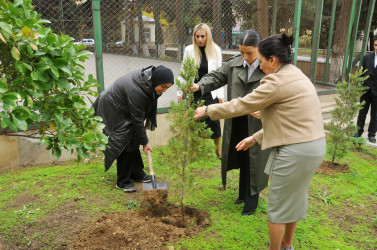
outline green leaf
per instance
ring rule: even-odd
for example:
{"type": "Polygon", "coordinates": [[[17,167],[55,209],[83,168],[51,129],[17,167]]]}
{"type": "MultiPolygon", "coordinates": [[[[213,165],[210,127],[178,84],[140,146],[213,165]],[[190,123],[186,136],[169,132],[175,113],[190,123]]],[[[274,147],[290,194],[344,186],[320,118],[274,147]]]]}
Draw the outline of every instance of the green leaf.
{"type": "Polygon", "coordinates": [[[40,122],[41,118],[40,115],[34,112],[32,112],[31,114],[31,118],[35,121],[38,122],[40,122]]]}
{"type": "Polygon", "coordinates": [[[23,63],[23,64],[29,71],[33,71],[33,69],[31,65],[26,63],[23,63]]]}
{"type": "Polygon", "coordinates": [[[81,142],[77,140],[71,139],[69,141],[68,139],[66,143],[69,148],[74,149],[81,147],[81,142]]]}
{"type": "Polygon", "coordinates": [[[59,74],[59,73],[58,69],[54,66],[50,66],[50,69],[53,74],[57,77],[61,76],[59,74]]]}
{"type": "Polygon", "coordinates": [[[82,137],[82,138],[86,143],[91,144],[95,139],[95,135],[91,133],[85,133],[82,137]]]}
{"type": "Polygon", "coordinates": [[[59,159],[61,155],[61,151],[59,147],[55,146],[52,148],[52,154],[55,159],[59,159]]]}
{"type": "Polygon", "coordinates": [[[57,80],[56,82],[59,88],[62,89],[68,89],[70,88],[70,84],[67,79],[63,78],[59,78],[58,82],[57,80]]]}
{"type": "Polygon", "coordinates": [[[27,122],[25,120],[21,120],[16,117],[12,114],[11,117],[12,115],[12,120],[13,122],[17,127],[18,128],[22,130],[27,130],[27,122]]]}
{"type": "Polygon", "coordinates": [[[4,128],[8,127],[10,122],[11,122],[9,118],[3,117],[1,120],[1,127],[4,128]]]}
{"type": "Polygon", "coordinates": [[[16,61],[20,60],[20,53],[18,49],[14,46],[13,46],[11,50],[11,53],[14,59],[18,60],[16,61]]]}
{"type": "Polygon", "coordinates": [[[18,93],[12,92],[10,93],[8,93],[3,96],[3,102],[9,105],[14,106],[16,105],[16,102],[21,101],[21,99],[18,93]]]}
{"type": "Polygon", "coordinates": [[[6,83],[7,82],[5,82],[2,80],[0,80],[0,94],[3,94],[7,92],[8,91],[8,87],[6,83]]]}
{"type": "Polygon", "coordinates": [[[13,4],[14,6],[15,7],[16,7],[23,4],[23,0],[15,0],[13,4]]]}
{"type": "Polygon", "coordinates": [[[37,72],[33,71],[32,73],[31,71],[31,76],[34,81],[37,81],[39,78],[39,76],[37,72]]]}
{"type": "Polygon", "coordinates": [[[11,27],[8,23],[0,22],[0,25],[1,29],[10,34],[14,33],[13,32],[11,27]]]}
{"type": "Polygon", "coordinates": [[[84,51],[81,51],[77,53],[77,57],[87,56],[92,55],[92,53],[86,50],[82,50],[84,51]]]}
{"type": "Polygon", "coordinates": [[[21,120],[25,120],[29,118],[31,114],[28,108],[27,108],[23,106],[18,106],[14,108],[12,113],[17,119],[21,120]]]}
{"type": "Polygon", "coordinates": [[[70,67],[66,66],[68,67],[64,67],[60,68],[60,70],[66,73],[70,76],[72,76],[72,71],[71,73],[70,67]]]}
{"type": "Polygon", "coordinates": [[[49,69],[49,65],[47,64],[41,64],[37,66],[37,71],[40,72],[44,71],[45,70],[49,69]]]}
{"type": "Polygon", "coordinates": [[[55,58],[57,59],[53,59],[53,63],[56,68],[60,69],[64,67],[68,66],[68,62],[62,58],[55,58]]]}
{"type": "Polygon", "coordinates": [[[48,72],[46,71],[41,71],[43,72],[38,71],[38,76],[39,80],[43,82],[47,82],[49,79],[50,78],[48,72]]]}

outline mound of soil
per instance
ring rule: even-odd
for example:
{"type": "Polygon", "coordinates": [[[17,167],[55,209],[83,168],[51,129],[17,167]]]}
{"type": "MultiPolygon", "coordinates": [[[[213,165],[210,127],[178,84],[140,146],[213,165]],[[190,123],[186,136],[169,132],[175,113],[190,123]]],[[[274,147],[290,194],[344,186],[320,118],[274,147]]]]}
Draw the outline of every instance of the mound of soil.
{"type": "Polygon", "coordinates": [[[335,173],[345,173],[349,172],[349,166],[346,164],[341,164],[334,162],[327,161],[323,161],[320,167],[317,171],[316,173],[318,174],[331,175],[335,173]]]}
{"type": "Polygon", "coordinates": [[[160,248],[168,244],[172,244],[182,238],[194,236],[211,224],[209,213],[189,207],[185,207],[184,212],[184,220],[182,220],[182,212],[181,207],[171,204],[167,204],[157,209],[151,207],[137,211],[130,210],[125,212],[116,212],[103,216],[92,222],[88,222],[81,226],[77,236],[70,244],[73,249],[134,249],[143,249],[160,248]]]}

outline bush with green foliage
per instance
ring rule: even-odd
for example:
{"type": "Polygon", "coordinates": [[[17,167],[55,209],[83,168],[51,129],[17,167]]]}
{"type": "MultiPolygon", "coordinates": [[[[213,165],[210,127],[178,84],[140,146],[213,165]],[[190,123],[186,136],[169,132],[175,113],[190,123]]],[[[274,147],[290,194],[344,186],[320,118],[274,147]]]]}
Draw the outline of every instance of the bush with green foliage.
{"type": "Polygon", "coordinates": [[[362,83],[369,77],[361,77],[365,71],[361,67],[361,69],[352,74],[349,75],[349,81],[338,82],[336,87],[339,98],[336,98],[336,107],[331,111],[332,119],[327,126],[327,128],[330,132],[328,145],[329,144],[328,150],[332,157],[332,162],[334,162],[336,158],[341,158],[345,156],[349,150],[350,144],[350,139],[357,131],[357,127],[353,121],[354,118],[362,107],[364,102],[359,103],[361,95],[365,92],[365,88],[362,83]]]}
{"type": "Polygon", "coordinates": [[[31,0],[0,0],[0,107],[1,135],[24,136],[40,139],[52,153],[55,158],[59,158],[64,148],[72,152],[76,149],[79,161],[82,157],[90,158],[90,152],[95,153],[99,150],[104,150],[107,143],[107,137],[102,133],[103,126],[100,117],[95,117],[93,108],[89,108],[90,103],[89,96],[95,97],[99,93],[94,89],[99,86],[91,74],[85,81],[84,67],[80,64],[85,61],[91,53],[84,50],[86,46],[82,45],[74,46],[73,38],[66,35],[56,35],[50,28],[43,26],[50,22],[40,18],[39,14],[34,11],[31,0]],[[19,133],[32,128],[39,130],[35,133],[19,133]],[[88,104],[84,99],[88,97],[88,104]]]}
{"type": "Polygon", "coordinates": [[[194,118],[195,110],[196,106],[194,100],[194,94],[190,90],[193,82],[198,73],[197,66],[193,57],[187,57],[182,64],[182,68],[179,74],[181,78],[178,78],[176,81],[178,88],[182,93],[182,101],[176,103],[172,101],[170,110],[167,117],[170,122],[170,129],[173,135],[168,142],[168,161],[174,170],[175,173],[181,177],[180,181],[178,183],[182,189],[181,201],[182,209],[184,205],[185,186],[191,184],[195,176],[194,172],[196,171],[198,166],[193,165],[197,159],[208,157],[208,154],[213,153],[213,147],[209,146],[205,141],[204,138],[209,138],[212,133],[212,130],[206,128],[206,124],[204,122],[196,121],[194,118]]]}

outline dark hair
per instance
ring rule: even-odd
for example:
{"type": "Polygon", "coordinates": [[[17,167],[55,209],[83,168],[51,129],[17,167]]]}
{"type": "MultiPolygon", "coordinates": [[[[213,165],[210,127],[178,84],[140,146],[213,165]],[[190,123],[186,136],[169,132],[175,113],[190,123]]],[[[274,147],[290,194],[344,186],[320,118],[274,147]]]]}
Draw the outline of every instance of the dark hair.
{"type": "Polygon", "coordinates": [[[254,29],[250,29],[243,32],[240,37],[240,41],[239,45],[248,46],[258,47],[259,44],[261,40],[260,34],[255,30],[254,29]]]}
{"type": "Polygon", "coordinates": [[[259,45],[258,48],[259,53],[265,58],[268,59],[272,56],[276,56],[279,60],[280,62],[285,63],[290,63],[292,59],[292,52],[293,36],[290,36],[284,33],[283,34],[279,34],[270,36],[262,40],[259,45]]]}
{"type": "Polygon", "coordinates": [[[376,41],[377,40],[377,36],[375,36],[373,41],[376,41]]]}

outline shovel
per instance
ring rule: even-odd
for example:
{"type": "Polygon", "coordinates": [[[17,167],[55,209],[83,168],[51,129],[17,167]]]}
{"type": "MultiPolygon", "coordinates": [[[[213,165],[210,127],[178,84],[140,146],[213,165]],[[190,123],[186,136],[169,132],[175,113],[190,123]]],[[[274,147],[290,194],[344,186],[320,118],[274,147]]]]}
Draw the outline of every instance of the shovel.
{"type": "Polygon", "coordinates": [[[148,155],[149,167],[151,178],[151,182],[149,183],[143,183],[143,190],[151,190],[158,189],[167,190],[167,186],[166,182],[158,183],[156,183],[156,181],[154,173],[153,164],[151,154],[149,150],[148,151],[148,155]]]}

